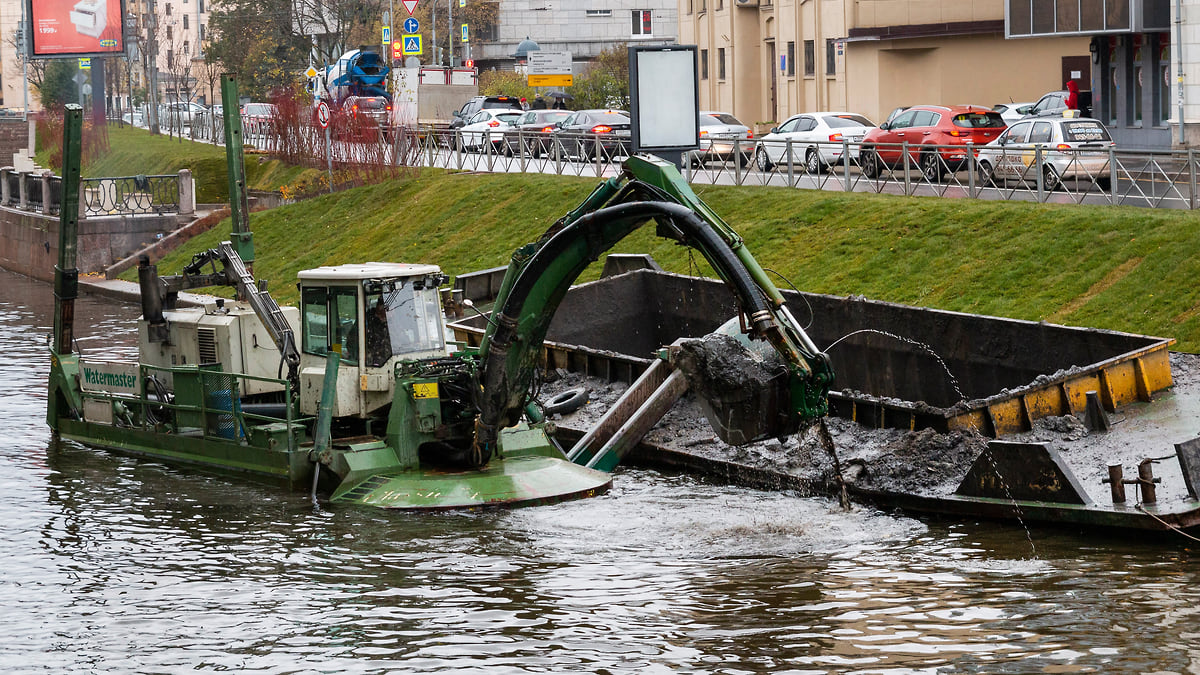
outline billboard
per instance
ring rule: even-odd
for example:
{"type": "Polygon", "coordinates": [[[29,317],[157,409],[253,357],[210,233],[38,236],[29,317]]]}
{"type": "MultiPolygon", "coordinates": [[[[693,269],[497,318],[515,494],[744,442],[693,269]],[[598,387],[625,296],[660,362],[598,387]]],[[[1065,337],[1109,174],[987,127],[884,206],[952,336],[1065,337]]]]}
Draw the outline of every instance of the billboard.
{"type": "Polygon", "coordinates": [[[122,29],[124,12],[124,0],[28,0],[27,6],[32,44],[31,58],[73,58],[114,54],[122,55],[124,51],[124,38],[122,29]]]}

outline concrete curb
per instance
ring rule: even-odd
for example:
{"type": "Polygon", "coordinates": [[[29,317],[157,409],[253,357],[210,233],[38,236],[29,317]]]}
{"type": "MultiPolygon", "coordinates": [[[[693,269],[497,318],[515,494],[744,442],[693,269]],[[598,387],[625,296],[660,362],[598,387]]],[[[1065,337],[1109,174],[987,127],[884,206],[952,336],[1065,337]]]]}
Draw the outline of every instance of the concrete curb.
{"type": "MultiPolygon", "coordinates": [[[[108,298],[129,304],[140,305],[141,301],[139,284],[133,282],[119,279],[105,279],[100,277],[82,276],[78,279],[80,292],[108,298]]],[[[218,297],[204,294],[181,292],[178,296],[178,306],[201,307],[215,303],[218,297]]]]}

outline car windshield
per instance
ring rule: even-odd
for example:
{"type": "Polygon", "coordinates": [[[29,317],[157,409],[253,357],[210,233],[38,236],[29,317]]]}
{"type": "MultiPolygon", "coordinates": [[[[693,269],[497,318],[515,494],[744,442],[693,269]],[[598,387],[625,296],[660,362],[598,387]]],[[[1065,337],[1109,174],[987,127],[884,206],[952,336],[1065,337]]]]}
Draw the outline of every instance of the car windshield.
{"type": "Polygon", "coordinates": [[[973,128],[1002,128],[1007,126],[1003,119],[998,113],[992,112],[985,113],[964,113],[953,116],[953,124],[958,127],[973,128]]]}
{"type": "Polygon", "coordinates": [[[559,111],[556,111],[544,114],[539,114],[536,118],[535,122],[539,124],[554,123],[561,122],[571,115],[571,112],[559,111]]]}
{"type": "Polygon", "coordinates": [[[363,98],[356,101],[357,106],[362,109],[384,109],[386,105],[386,100],[382,98],[363,98]]]}
{"type": "Polygon", "coordinates": [[[741,122],[731,115],[722,113],[700,115],[700,126],[710,126],[727,125],[744,126],[741,122]]]}
{"type": "Polygon", "coordinates": [[[246,114],[255,115],[268,115],[272,114],[271,106],[268,104],[248,104],[246,107],[246,114]]]}
{"type": "Polygon", "coordinates": [[[1069,142],[1080,142],[1109,141],[1110,137],[1107,131],[1099,122],[1091,121],[1075,121],[1073,122],[1064,122],[1062,125],[1064,139],[1069,142]]]}
{"type": "Polygon", "coordinates": [[[873,122],[860,115],[849,114],[845,115],[833,115],[824,117],[826,124],[832,128],[839,128],[863,126],[874,126],[873,122]]]}

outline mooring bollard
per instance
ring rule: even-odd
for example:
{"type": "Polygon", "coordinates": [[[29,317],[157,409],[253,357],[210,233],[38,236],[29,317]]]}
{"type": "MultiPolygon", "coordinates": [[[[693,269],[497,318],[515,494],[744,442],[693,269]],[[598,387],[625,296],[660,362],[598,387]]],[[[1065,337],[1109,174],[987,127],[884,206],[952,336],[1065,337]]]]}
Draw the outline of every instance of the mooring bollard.
{"type": "Polygon", "coordinates": [[[1109,477],[1101,481],[1110,484],[1112,499],[1114,504],[1124,504],[1126,500],[1125,485],[1137,485],[1139,490],[1140,502],[1144,504],[1156,504],[1156,483],[1161,483],[1161,479],[1153,476],[1153,459],[1145,459],[1138,465],[1138,479],[1123,480],[1123,467],[1118,464],[1108,466],[1109,477]]]}
{"type": "Polygon", "coordinates": [[[1123,469],[1120,464],[1108,465],[1109,477],[1101,482],[1110,483],[1110,488],[1113,504],[1123,504],[1126,500],[1123,476],[1123,469]]]}
{"type": "Polygon", "coordinates": [[[1137,481],[1140,489],[1141,499],[1142,503],[1156,503],[1156,489],[1154,483],[1161,483],[1161,478],[1156,478],[1153,476],[1152,459],[1145,459],[1139,465],[1139,477],[1137,481]]]}

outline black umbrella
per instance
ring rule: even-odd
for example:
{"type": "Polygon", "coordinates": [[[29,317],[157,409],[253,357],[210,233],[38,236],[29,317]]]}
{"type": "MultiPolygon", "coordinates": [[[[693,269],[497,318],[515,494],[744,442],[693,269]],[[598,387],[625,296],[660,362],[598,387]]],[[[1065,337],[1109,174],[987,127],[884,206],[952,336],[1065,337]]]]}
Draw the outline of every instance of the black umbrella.
{"type": "Polygon", "coordinates": [[[543,95],[545,96],[558,99],[562,99],[569,100],[573,99],[573,96],[565,92],[561,91],[550,91],[543,95]]]}

